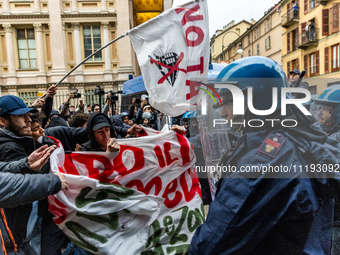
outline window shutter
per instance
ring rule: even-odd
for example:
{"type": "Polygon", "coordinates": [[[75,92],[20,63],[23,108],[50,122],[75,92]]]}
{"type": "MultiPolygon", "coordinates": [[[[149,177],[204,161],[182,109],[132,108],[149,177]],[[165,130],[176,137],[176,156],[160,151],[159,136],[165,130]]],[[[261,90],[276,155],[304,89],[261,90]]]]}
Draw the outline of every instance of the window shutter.
{"type": "Polygon", "coordinates": [[[290,71],[290,61],[288,61],[287,64],[287,75],[289,75],[290,71]]]}
{"type": "Polygon", "coordinates": [[[316,75],[319,75],[320,74],[319,65],[319,51],[317,51],[315,55],[316,55],[316,75]]]}
{"type": "Polygon", "coordinates": [[[301,23],[301,35],[303,35],[306,31],[306,27],[307,23],[305,22],[303,23],[301,23]]]}
{"type": "Polygon", "coordinates": [[[308,0],[304,0],[304,14],[308,13],[308,0]]]}
{"type": "Polygon", "coordinates": [[[297,58],[296,61],[296,69],[300,70],[299,67],[299,58],[297,58]]]}
{"type": "Polygon", "coordinates": [[[271,37],[269,35],[268,40],[268,47],[270,50],[271,46],[271,37]]]}
{"type": "Polygon", "coordinates": [[[322,12],[322,36],[328,36],[329,34],[329,9],[323,9],[322,12]]]}
{"type": "Polygon", "coordinates": [[[329,49],[330,48],[326,47],[324,53],[325,51],[325,59],[324,64],[325,62],[325,68],[324,66],[325,70],[325,73],[329,73],[329,49]]]}
{"type": "Polygon", "coordinates": [[[308,77],[308,55],[305,55],[304,58],[304,69],[306,72],[305,77],[308,77]]]}
{"type": "Polygon", "coordinates": [[[291,32],[287,33],[287,53],[290,53],[290,33],[291,32]]]}
{"type": "Polygon", "coordinates": [[[332,33],[335,33],[339,31],[339,3],[333,3],[332,8],[332,18],[333,16],[332,25],[332,33]]]}

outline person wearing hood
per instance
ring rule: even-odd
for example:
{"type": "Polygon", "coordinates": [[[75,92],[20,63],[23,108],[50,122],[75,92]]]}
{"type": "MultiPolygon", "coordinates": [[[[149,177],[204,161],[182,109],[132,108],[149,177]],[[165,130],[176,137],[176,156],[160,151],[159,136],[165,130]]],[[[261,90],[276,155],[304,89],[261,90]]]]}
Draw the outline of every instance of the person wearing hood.
{"type": "Polygon", "coordinates": [[[111,124],[111,122],[108,116],[102,113],[94,113],[89,117],[86,128],[87,134],[89,138],[89,141],[81,145],[81,151],[99,151],[114,152],[119,151],[120,147],[119,145],[115,140],[115,134],[111,124]]]}
{"type": "Polygon", "coordinates": [[[68,127],[68,125],[66,121],[62,118],[59,116],[59,112],[56,110],[52,110],[49,117],[49,121],[46,127],[44,128],[46,129],[59,126],[63,126],[68,127]]]}
{"type": "MultiPolygon", "coordinates": [[[[285,105],[288,114],[281,116],[281,88],[287,88],[287,79],[281,67],[271,59],[262,57],[249,57],[235,61],[222,70],[216,81],[248,92],[245,97],[245,102],[252,93],[253,109],[245,108],[244,115],[235,115],[234,104],[233,96],[228,88],[217,91],[223,104],[207,108],[207,116],[216,113],[230,123],[230,131],[243,134],[238,140],[235,148],[225,152],[218,165],[224,170],[218,183],[214,199],[210,206],[206,221],[197,228],[190,245],[189,254],[330,254],[334,205],[334,199],[339,190],[339,184],[332,171],[318,172],[305,170],[307,168],[326,163],[336,166],[340,153],[335,143],[328,140],[327,135],[318,127],[314,125],[315,120],[306,110],[290,104],[285,105]],[[254,114],[254,109],[264,111],[272,108],[273,101],[272,96],[274,86],[277,90],[278,99],[273,112],[267,116],[254,114]],[[274,124],[266,119],[276,120],[274,124]],[[288,124],[286,119],[290,119],[292,123],[288,124]],[[281,125],[284,120],[285,126],[281,125]]],[[[207,142],[208,136],[203,136],[203,147],[207,142]]]]}

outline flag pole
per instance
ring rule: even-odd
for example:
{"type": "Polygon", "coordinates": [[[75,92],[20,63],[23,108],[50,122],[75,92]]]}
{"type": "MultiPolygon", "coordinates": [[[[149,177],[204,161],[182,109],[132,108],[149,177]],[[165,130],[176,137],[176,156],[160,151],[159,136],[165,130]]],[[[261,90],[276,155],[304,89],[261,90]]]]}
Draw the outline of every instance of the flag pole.
{"type": "MultiPolygon", "coordinates": [[[[107,44],[97,50],[87,57],[81,62],[78,64],[72,69],[60,80],[55,84],[56,87],[62,82],[74,71],[80,66],[97,53],[101,51],[113,43],[123,38],[127,35],[129,31],[125,33],[111,41],[107,44]]],[[[42,99],[46,100],[48,96],[48,94],[42,99]]]]}

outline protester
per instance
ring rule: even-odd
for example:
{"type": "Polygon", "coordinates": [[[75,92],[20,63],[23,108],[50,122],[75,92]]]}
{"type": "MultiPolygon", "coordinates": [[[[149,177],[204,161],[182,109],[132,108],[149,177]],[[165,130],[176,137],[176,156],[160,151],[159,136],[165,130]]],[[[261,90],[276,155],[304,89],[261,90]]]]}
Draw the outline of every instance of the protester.
{"type": "Polygon", "coordinates": [[[78,128],[82,127],[86,127],[87,119],[89,118],[89,114],[82,113],[80,112],[76,112],[73,116],[69,122],[70,127],[78,128]]]}
{"type": "MultiPolygon", "coordinates": [[[[279,124],[275,125],[268,124],[254,129],[238,124],[231,127],[232,132],[242,131],[244,135],[239,139],[235,150],[221,159],[220,166],[236,166],[236,171],[225,172],[219,183],[215,199],[210,205],[209,212],[206,220],[196,231],[190,246],[189,254],[323,254],[329,254],[331,243],[331,232],[333,220],[334,200],[337,181],[332,178],[323,178],[323,174],[314,176],[319,178],[311,178],[312,174],[304,169],[300,171],[287,173],[283,172],[244,172],[240,171],[243,167],[280,166],[303,166],[327,162],[336,165],[339,150],[334,147],[331,154],[329,145],[324,145],[327,140],[327,135],[314,125],[315,120],[312,116],[305,115],[294,105],[286,105],[287,116],[281,116],[281,101],[277,102],[276,112],[264,118],[281,120],[286,119],[293,119],[299,123],[296,127],[283,127],[279,124]]],[[[286,78],[280,66],[271,59],[260,57],[242,58],[232,63],[223,70],[217,80],[223,82],[234,82],[241,90],[251,86],[254,91],[253,104],[255,109],[269,109],[272,102],[271,97],[273,86],[279,89],[287,87],[286,78]]],[[[233,115],[233,108],[232,97],[229,90],[221,89],[218,94],[222,97],[223,107],[219,116],[229,121],[242,122],[265,117],[255,115],[247,109],[244,115],[233,115]]],[[[216,111],[213,107],[207,111],[216,111]]]]}
{"type": "Polygon", "coordinates": [[[93,113],[88,120],[86,128],[87,134],[89,138],[89,141],[81,145],[81,151],[102,151],[113,152],[119,150],[119,145],[114,141],[115,134],[110,121],[109,117],[104,114],[100,113],[93,113]]]}
{"type": "MultiPolygon", "coordinates": [[[[49,206],[47,198],[39,201],[38,216],[41,217],[41,235],[39,244],[41,249],[41,254],[47,254],[56,255],[61,254],[61,250],[62,246],[66,246],[69,241],[67,237],[56,225],[53,220],[54,215],[49,212],[48,209],[49,206]]],[[[34,114],[30,114],[32,135],[34,141],[37,148],[45,145],[42,144],[55,145],[54,141],[45,136],[45,131],[41,125],[41,114],[36,113],[34,114]],[[39,142],[39,137],[41,139],[39,142]]],[[[49,162],[43,166],[41,170],[42,173],[49,173],[50,169],[50,164],[49,162]]]]}
{"type": "Polygon", "coordinates": [[[58,115],[60,115],[58,110],[52,110],[49,117],[49,120],[46,127],[44,128],[47,129],[49,128],[61,126],[68,127],[68,125],[66,121],[58,115]]]}
{"type": "Polygon", "coordinates": [[[100,112],[100,105],[98,104],[93,104],[91,109],[92,113],[99,112],[100,112]]]}
{"type": "MultiPolygon", "coordinates": [[[[56,146],[50,147],[44,146],[29,155],[28,157],[20,160],[9,163],[0,162],[0,208],[4,208],[8,211],[11,208],[18,208],[37,200],[44,198],[50,195],[55,194],[61,190],[68,189],[68,184],[64,175],[60,173],[42,175],[38,174],[33,175],[29,174],[20,174],[28,169],[32,169],[29,171],[35,171],[41,168],[46,163],[56,146]]],[[[2,241],[2,248],[0,248],[0,253],[4,252],[6,254],[26,254],[33,255],[37,253],[32,249],[26,241],[25,245],[19,245],[16,240],[11,238],[12,230],[5,225],[9,226],[8,217],[3,213],[3,209],[0,209],[1,213],[0,222],[0,237],[2,241]]],[[[18,218],[17,220],[23,224],[22,219],[18,218]]]]}

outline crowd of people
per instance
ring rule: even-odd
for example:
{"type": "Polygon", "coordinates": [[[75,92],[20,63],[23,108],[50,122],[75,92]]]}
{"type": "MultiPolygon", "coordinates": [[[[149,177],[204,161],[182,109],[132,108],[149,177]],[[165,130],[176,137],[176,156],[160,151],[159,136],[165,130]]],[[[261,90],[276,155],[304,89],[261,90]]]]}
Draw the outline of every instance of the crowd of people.
{"type": "MultiPolygon", "coordinates": [[[[339,254],[340,222],[338,198],[340,185],[333,170],[313,177],[305,168],[322,163],[328,167],[339,165],[340,153],[340,86],[333,86],[326,89],[313,103],[310,110],[311,116],[305,115],[294,105],[287,105],[287,115],[282,117],[280,98],[274,112],[268,118],[282,121],[286,118],[297,120],[298,125],[294,127],[283,127],[279,125],[268,124],[255,128],[239,126],[229,129],[231,147],[220,160],[220,166],[235,166],[240,170],[243,166],[284,165],[302,166],[302,171],[295,171],[286,176],[283,172],[276,175],[253,173],[249,175],[243,172],[226,172],[218,182],[214,202],[211,197],[207,176],[199,173],[203,202],[210,206],[206,221],[198,227],[190,245],[189,254],[332,254],[339,254]]],[[[53,109],[53,99],[57,89],[53,84],[47,91],[48,99],[38,98],[29,108],[19,97],[8,95],[0,97],[0,201],[1,215],[0,220],[1,252],[5,254],[65,254],[91,254],[72,243],[53,221],[53,215],[48,210],[47,196],[69,188],[63,173],[50,174],[49,157],[56,147],[54,137],[61,142],[66,151],[85,151],[116,152],[121,148],[114,138],[134,137],[141,131],[143,126],[161,130],[165,124],[165,116],[150,105],[146,94],[142,95],[139,105],[134,97],[129,109],[119,114],[115,109],[110,109],[111,103],[109,97],[102,111],[99,104],[85,106],[81,98],[77,109],[71,105],[72,91],[58,111],[53,109]]],[[[243,90],[251,86],[254,90],[253,107],[263,110],[270,108],[268,97],[272,95],[272,88],[297,87],[308,88],[308,84],[301,82],[299,70],[294,70],[289,74],[290,84],[279,65],[267,58],[252,57],[235,61],[224,69],[216,82],[231,82],[243,90]],[[275,84],[269,79],[258,81],[258,78],[276,78],[275,84]]],[[[200,118],[196,112],[189,112],[174,119],[172,130],[185,135],[194,146],[197,160],[196,165],[204,165],[205,138],[199,128],[200,118]]],[[[223,104],[219,114],[229,122],[241,118],[233,114],[232,98],[229,91],[219,91],[223,104]]],[[[242,121],[248,122],[254,115],[247,109],[242,121]]],[[[300,93],[291,96],[300,99],[300,93]]],[[[216,111],[215,107],[207,111],[216,111]]],[[[261,120],[265,116],[256,116],[261,120]]]]}

